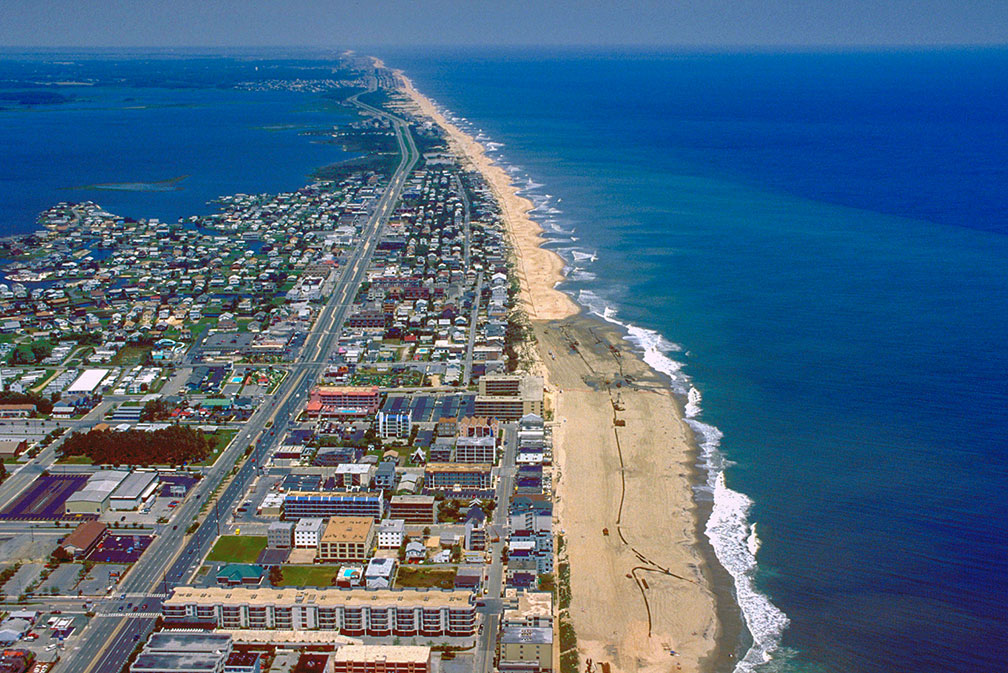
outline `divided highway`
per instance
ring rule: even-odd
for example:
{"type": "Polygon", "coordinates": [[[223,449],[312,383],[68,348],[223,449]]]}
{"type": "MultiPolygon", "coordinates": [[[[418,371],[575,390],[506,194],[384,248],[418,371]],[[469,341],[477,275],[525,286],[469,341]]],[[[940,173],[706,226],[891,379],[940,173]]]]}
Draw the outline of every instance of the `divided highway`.
{"type": "MultiPolygon", "coordinates": [[[[309,391],[325,367],[377,245],[382,228],[392,213],[408,177],[420,158],[406,121],[360,101],[355,96],[348,99],[367,112],[390,122],[396,135],[400,153],[400,162],[364,228],[357,253],[342,270],[330,298],[321,311],[306,339],[298,359],[273,395],[268,397],[178,509],[172,523],[163,527],[155,540],[118,586],[117,594],[147,595],[149,599],[136,599],[139,614],[130,615],[131,608],[122,614],[94,617],[63,656],[55,670],[61,673],[117,673],[137,644],[153,630],[156,619],[145,615],[160,611],[160,596],[168,593],[175,586],[187,583],[218,535],[219,526],[250,486],[266,455],[279,442],[302,408],[309,391]],[[193,534],[187,538],[186,531],[192,521],[202,516],[203,520],[193,534]],[[235,470],[249,445],[253,449],[248,459],[235,470]],[[204,514],[199,511],[208,499],[211,503],[204,514]],[[227,483],[214,501],[214,490],[227,483]]],[[[100,605],[96,609],[102,615],[113,611],[100,605]]]]}

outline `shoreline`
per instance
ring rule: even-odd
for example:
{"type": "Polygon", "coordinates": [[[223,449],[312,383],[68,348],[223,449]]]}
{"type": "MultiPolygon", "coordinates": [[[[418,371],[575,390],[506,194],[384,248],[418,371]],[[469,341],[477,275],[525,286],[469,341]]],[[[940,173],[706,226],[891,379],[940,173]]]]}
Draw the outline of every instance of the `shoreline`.
{"type": "Polygon", "coordinates": [[[674,393],[666,376],[650,367],[627,340],[625,331],[584,310],[556,286],[564,280],[564,260],[543,247],[542,227],[528,216],[533,203],[518,194],[510,176],[486,155],[484,147],[445,118],[429,99],[419,93],[402,71],[395,70],[405,92],[417,107],[446,131],[452,149],[482,173],[498,199],[516,256],[521,301],[528,313],[536,339],[530,344],[537,373],[544,373],[556,416],[554,427],[556,470],[560,475],[554,500],[571,568],[571,618],[578,641],[579,669],[586,658],[609,662],[615,670],[731,670],[742,626],[729,575],[718,563],[703,530],[711,508],[694,497],[694,486],[705,481],[698,463],[700,449],[693,431],[685,421],[684,400],[674,393]],[[651,489],[660,483],[664,487],[665,511],[649,511],[659,494],[651,489]],[[605,443],[603,451],[577,451],[575,447],[605,443]],[[605,424],[612,428],[612,438],[598,436],[605,424]],[[618,503],[611,497],[619,490],[618,503]]]}

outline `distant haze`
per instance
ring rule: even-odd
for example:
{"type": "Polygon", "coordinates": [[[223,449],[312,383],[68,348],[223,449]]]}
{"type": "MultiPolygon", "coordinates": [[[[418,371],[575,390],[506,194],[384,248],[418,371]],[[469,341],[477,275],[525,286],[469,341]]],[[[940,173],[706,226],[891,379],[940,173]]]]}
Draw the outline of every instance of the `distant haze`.
{"type": "Polygon", "coordinates": [[[1008,2],[1001,0],[589,0],[582,2],[542,0],[535,2],[472,0],[397,0],[386,2],[323,0],[100,0],[0,0],[0,47],[253,47],[438,46],[521,45],[568,46],[801,47],[983,45],[1008,45],[1008,2]]]}

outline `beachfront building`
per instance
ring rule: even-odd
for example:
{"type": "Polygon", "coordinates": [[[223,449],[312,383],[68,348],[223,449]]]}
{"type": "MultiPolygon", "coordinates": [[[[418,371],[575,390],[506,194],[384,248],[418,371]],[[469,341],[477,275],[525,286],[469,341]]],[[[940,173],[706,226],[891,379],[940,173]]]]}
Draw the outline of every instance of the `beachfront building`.
{"type": "Polygon", "coordinates": [[[552,595],[548,592],[526,591],[517,591],[509,588],[506,592],[506,602],[513,606],[504,609],[501,620],[501,628],[525,628],[529,627],[542,628],[552,628],[553,624],[552,609],[552,595]]]}
{"type": "Polygon", "coordinates": [[[348,590],[336,588],[232,588],[183,586],[175,589],[170,597],[164,601],[162,609],[166,623],[178,625],[189,623],[214,623],[218,628],[263,630],[267,629],[328,631],[354,637],[367,636],[470,637],[476,632],[476,611],[469,591],[365,590],[348,590]]]}
{"type": "Polygon", "coordinates": [[[429,673],[431,662],[431,648],[427,646],[379,645],[345,645],[337,649],[329,658],[332,673],[429,673]]]}
{"type": "Polygon", "coordinates": [[[296,523],[289,521],[275,521],[270,524],[267,530],[267,541],[268,547],[275,549],[289,549],[292,547],[294,530],[296,523]]]}
{"type": "Polygon", "coordinates": [[[401,519],[386,519],[381,521],[377,529],[377,538],[378,548],[385,549],[397,549],[401,546],[405,536],[405,521],[401,519]]]}
{"type": "Polygon", "coordinates": [[[552,629],[535,627],[508,627],[502,629],[500,637],[500,660],[498,668],[502,672],[506,671],[516,673],[539,673],[552,670],[552,629]]]}
{"type": "Polygon", "coordinates": [[[527,497],[516,497],[510,506],[508,523],[511,530],[522,531],[547,532],[552,531],[552,517],[553,511],[552,502],[544,499],[535,499],[527,497]]]}
{"type": "Polygon", "coordinates": [[[377,386],[317,386],[310,391],[309,401],[306,406],[306,415],[310,418],[350,420],[374,416],[378,411],[380,403],[380,394],[377,386]]]}
{"type": "Polygon", "coordinates": [[[475,401],[474,414],[499,420],[513,421],[529,414],[543,415],[543,378],[520,374],[488,374],[481,377],[478,384],[478,394],[475,401]]]}

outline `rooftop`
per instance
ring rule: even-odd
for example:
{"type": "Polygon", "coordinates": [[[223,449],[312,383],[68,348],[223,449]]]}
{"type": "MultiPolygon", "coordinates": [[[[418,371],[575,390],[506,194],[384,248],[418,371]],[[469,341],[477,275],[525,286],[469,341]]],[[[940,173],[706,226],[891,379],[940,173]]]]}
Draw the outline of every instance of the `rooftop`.
{"type": "Polygon", "coordinates": [[[321,542],[348,542],[361,543],[366,541],[372,530],[373,524],[373,517],[332,517],[321,537],[321,542]]]}
{"type": "Polygon", "coordinates": [[[425,646],[379,645],[346,645],[337,649],[332,656],[332,661],[347,662],[364,662],[383,661],[391,663],[427,662],[430,658],[432,648],[425,646]]]}
{"type": "Polygon", "coordinates": [[[471,592],[433,590],[427,591],[405,590],[347,590],[335,588],[301,589],[297,588],[243,587],[228,588],[220,587],[201,587],[183,586],[175,588],[172,596],[165,600],[164,605],[185,605],[191,603],[241,605],[291,604],[325,606],[359,606],[388,605],[406,607],[436,607],[445,606],[462,609],[470,605],[471,592]]]}
{"type": "Polygon", "coordinates": [[[226,634],[161,631],[151,635],[145,647],[145,651],[184,652],[193,652],[197,651],[206,652],[224,651],[230,648],[231,636],[226,634]]]}
{"type": "Polygon", "coordinates": [[[500,640],[501,644],[512,643],[551,644],[553,636],[551,628],[539,627],[505,627],[501,632],[500,640]]]}

